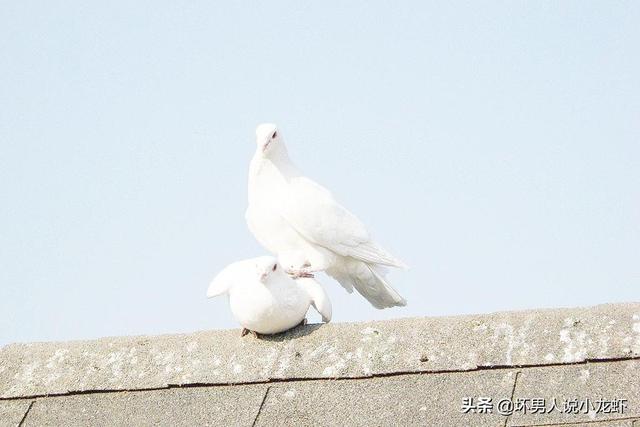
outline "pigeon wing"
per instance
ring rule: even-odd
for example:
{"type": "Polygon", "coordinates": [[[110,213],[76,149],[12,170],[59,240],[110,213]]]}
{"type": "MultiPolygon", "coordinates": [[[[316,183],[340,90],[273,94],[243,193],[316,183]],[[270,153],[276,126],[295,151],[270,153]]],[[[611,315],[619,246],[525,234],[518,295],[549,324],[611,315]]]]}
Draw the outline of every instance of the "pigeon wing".
{"type": "Polygon", "coordinates": [[[216,275],[216,277],[211,281],[207,291],[207,298],[210,298],[228,293],[234,284],[242,280],[251,280],[250,272],[254,270],[250,267],[256,262],[252,259],[235,262],[229,265],[216,275]]]}
{"type": "Polygon", "coordinates": [[[300,286],[304,288],[311,298],[311,303],[316,310],[322,315],[322,320],[326,323],[330,322],[332,315],[332,306],[327,294],[319,283],[315,280],[311,278],[301,278],[296,281],[300,286]]]}
{"type": "Polygon", "coordinates": [[[299,233],[308,240],[341,255],[351,257],[369,263],[398,267],[404,267],[403,263],[372,241],[363,223],[354,215],[336,201],[330,191],[306,177],[296,177],[291,179],[281,204],[283,218],[299,233]]]}

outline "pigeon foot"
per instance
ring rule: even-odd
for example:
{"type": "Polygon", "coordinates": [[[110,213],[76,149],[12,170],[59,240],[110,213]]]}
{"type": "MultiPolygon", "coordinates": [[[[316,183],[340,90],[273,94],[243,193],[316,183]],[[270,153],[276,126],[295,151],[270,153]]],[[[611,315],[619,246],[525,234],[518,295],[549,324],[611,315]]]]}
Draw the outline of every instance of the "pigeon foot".
{"type": "Polygon", "coordinates": [[[249,330],[250,329],[244,328],[243,328],[241,332],[241,337],[243,337],[249,334],[250,332],[255,338],[259,338],[259,334],[257,332],[249,330]]]}
{"type": "Polygon", "coordinates": [[[286,273],[294,279],[305,278],[313,278],[315,277],[313,273],[307,269],[306,268],[302,268],[297,270],[295,269],[288,269],[287,268],[286,273]]]}

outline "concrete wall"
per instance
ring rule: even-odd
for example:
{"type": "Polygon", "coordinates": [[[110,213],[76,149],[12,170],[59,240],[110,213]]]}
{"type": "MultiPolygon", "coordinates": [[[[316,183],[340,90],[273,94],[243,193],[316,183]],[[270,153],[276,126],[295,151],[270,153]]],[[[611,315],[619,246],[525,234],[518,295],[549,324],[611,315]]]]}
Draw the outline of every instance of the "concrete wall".
{"type": "Polygon", "coordinates": [[[125,337],[62,343],[13,344],[0,349],[0,425],[216,425],[552,425],[556,424],[640,426],[640,321],[640,304],[618,304],[576,309],[540,310],[442,318],[419,318],[366,323],[315,325],[300,327],[281,335],[259,339],[249,336],[240,339],[239,330],[203,332],[152,337],[125,337]]]}

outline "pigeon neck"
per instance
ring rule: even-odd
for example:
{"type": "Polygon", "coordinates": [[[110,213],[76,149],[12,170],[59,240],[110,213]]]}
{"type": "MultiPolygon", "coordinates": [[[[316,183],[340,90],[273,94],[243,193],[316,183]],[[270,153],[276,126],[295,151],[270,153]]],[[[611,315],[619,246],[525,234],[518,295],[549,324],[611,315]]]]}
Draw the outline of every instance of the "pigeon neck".
{"type": "Polygon", "coordinates": [[[297,168],[294,166],[289,157],[286,148],[281,144],[274,148],[269,154],[268,158],[275,167],[280,170],[283,174],[288,176],[295,175],[299,175],[297,168]]]}

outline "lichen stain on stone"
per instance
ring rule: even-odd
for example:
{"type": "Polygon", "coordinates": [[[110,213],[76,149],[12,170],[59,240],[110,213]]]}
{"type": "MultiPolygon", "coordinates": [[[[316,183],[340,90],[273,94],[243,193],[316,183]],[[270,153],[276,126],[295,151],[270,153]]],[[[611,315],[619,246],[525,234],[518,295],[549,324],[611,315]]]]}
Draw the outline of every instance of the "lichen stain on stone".
{"type": "Polygon", "coordinates": [[[559,335],[560,340],[564,345],[563,353],[564,352],[562,362],[576,362],[584,360],[587,354],[587,339],[586,332],[582,331],[574,331],[570,328],[565,328],[560,330],[559,335]]]}
{"type": "Polygon", "coordinates": [[[194,351],[198,348],[198,342],[194,341],[190,341],[187,345],[186,347],[186,351],[189,353],[193,352],[194,351]]]}
{"type": "Polygon", "coordinates": [[[261,351],[262,356],[257,358],[256,361],[260,363],[262,366],[260,373],[261,376],[268,376],[271,370],[273,365],[277,359],[279,352],[274,347],[265,351],[261,351]]]}
{"type": "Polygon", "coordinates": [[[343,355],[339,354],[334,345],[327,343],[322,343],[309,354],[308,360],[314,363],[320,360],[326,360],[330,365],[325,367],[322,374],[324,376],[333,377],[346,370],[347,362],[350,362],[358,360],[362,358],[362,348],[358,348],[355,353],[351,352],[347,352],[343,355]]]}
{"type": "Polygon", "coordinates": [[[473,328],[472,328],[474,332],[484,332],[488,330],[488,327],[486,323],[482,321],[475,319],[472,322],[473,328]]]}
{"type": "Polygon", "coordinates": [[[291,359],[287,356],[282,356],[278,361],[278,368],[275,375],[278,376],[282,376],[288,369],[290,365],[291,359]]]}
{"type": "Polygon", "coordinates": [[[326,367],[323,371],[323,376],[332,377],[338,376],[336,375],[342,372],[342,371],[346,366],[344,359],[338,359],[333,365],[326,367]]]}
{"type": "MultiPolygon", "coordinates": [[[[469,353],[468,354],[468,359],[470,364],[476,367],[479,363],[479,359],[480,359],[477,353],[475,352],[471,352],[469,353]]],[[[430,360],[426,355],[422,355],[420,359],[421,362],[427,362],[430,360]]]]}
{"type": "Polygon", "coordinates": [[[130,365],[137,365],[138,362],[137,351],[136,347],[131,347],[129,350],[127,357],[127,360],[130,365]]]}
{"type": "Polygon", "coordinates": [[[310,352],[309,357],[311,360],[315,360],[323,355],[331,355],[335,352],[335,348],[332,344],[325,342],[323,342],[318,346],[310,352]]]}
{"type": "Polygon", "coordinates": [[[112,352],[108,354],[105,364],[111,369],[111,376],[109,379],[110,382],[115,382],[121,377],[123,370],[124,355],[124,351],[115,351],[117,352],[112,352]]]}
{"type": "Polygon", "coordinates": [[[636,314],[635,313],[632,317],[633,322],[632,329],[636,334],[635,341],[632,352],[631,350],[630,353],[632,354],[639,355],[640,353],[640,315],[636,314]]]}
{"type": "Polygon", "coordinates": [[[183,370],[182,366],[176,365],[172,365],[170,364],[165,367],[165,373],[170,373],[168,374],[175,373],[179,373],[183,372],[183,370]]]}
{"type": "Polygon", "coordinates": [[[11,393],[15,388],[19,388],[23,384],[29,384],[33,383],[35,379],[34,377],[34,373],[40,367],[40,363],[38,361],[34,361],[23,366],[22,372],[18,372],[13,376],[16,380],[15,384],[10,390],[11,393]]]}
{"type": "Polygon", "coordinates": [[[582,369],[580,372],[580,379],[583,383],[583,384],[587,382],[590,376],[590,372],[589,369],[582,369]]]}
{"type": "Polygon", "coordinates": [[[65,358],[65,355],[70,351],[67,349],[57,349],[54,354],[50,357],[49,358],[45,366],[49,369],[53,369],[57,368],[60,363],[61,365],[65,358]]]}
{"type": "Polygon", "coordinates": [[[503,363],[507,365],[512,365],[513,361],[514,351],[518,351],[518,356],[526,356],[530,350],[530,346],[528,342],[529,338],[529,331],[532,320],[531,319],[527,319],[522,327],[517,332],[511,324],[505,323],[501,323],[495,328],[493,338],[495,342],[500,338],[502,338],[506,344],[505,354],[503,363]]]}
{"type": "Polygon", "coordinates": [[[372,340],[373,336],[377,336],[380,335],[380,331],[374,328],[370,327],[367,327],[359,332],[363,335],[365,336],[361,338],[361,341],[365,342],[370,341],[372,340]]]}
{"type": "Polygon", "coordinates": [[[54,382],[59,379],[62,375],[58,372],[52,372],[47,376],[45,381],[43,382],[46,384],[50,384],[54,382]]]}

